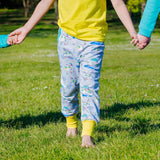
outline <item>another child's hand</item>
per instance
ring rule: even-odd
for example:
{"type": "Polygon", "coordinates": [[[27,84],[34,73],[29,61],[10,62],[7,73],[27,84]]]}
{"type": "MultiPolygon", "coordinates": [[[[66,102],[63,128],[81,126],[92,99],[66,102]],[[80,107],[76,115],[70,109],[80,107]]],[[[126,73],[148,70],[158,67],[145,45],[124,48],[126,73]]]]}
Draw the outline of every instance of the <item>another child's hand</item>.
{"type": "Polygon", "coordinates": [[[137,45],[140,50],[144,49],[150,42],[151,39],[148,37],[138,34],[138,38],[139,42],[138,45],[137,45]]]}
{"type": "Polygon", "coordinates": [[[13,45],[17,43],[18,39],[18,36],[16,35],[14,36],[8,37],[7,42],[9,45],[13,45]]]}

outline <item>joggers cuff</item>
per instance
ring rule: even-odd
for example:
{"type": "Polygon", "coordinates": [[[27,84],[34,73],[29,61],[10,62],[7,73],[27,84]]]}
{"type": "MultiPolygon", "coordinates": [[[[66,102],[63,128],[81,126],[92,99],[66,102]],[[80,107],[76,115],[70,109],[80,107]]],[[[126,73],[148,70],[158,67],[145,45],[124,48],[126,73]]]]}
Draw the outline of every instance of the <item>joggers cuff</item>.
{"type": "Polygon", "coordinates": [[[66,123],[67,127],[68,128],[77,128],[78,124],[77,118],[77,114],[74,114],[76,115],[66,117],[66,119],[67,125],[66,123]]]}
{"type": "Polygon", "coordinates": [[[85,120],[81,123],[83,124],[82,136],[81,134],[82,138],[84,135],[88,135],[92,137],[93,132],[96,124],[97,124],[97,122],[93,120],[85,120]]]}

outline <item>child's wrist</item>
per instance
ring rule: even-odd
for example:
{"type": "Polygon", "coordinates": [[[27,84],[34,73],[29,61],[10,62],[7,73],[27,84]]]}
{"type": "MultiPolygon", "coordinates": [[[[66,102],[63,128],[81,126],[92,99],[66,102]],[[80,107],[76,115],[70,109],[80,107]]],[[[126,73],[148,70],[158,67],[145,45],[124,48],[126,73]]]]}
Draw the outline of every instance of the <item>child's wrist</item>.
{"type": "Polygon", "coordinates": [[[137,37],[137,32],[135,31],[136,32],[131,32],[130,35],[132,39],[137,37]]]}
{"type": "Polygon", "coordinates": [[[24,27],[23,27],[26,34],[27,35],[32,29],[33,28],[29,27],[29,25],[25,24],[24,27]]]}

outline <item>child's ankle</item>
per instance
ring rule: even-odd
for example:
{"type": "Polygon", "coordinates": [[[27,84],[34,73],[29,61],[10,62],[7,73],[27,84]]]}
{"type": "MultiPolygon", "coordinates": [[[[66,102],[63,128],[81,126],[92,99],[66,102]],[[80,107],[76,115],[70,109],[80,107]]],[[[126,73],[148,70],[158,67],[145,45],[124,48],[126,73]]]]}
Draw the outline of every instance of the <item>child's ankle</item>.
{"type": "Polygon", "coordinates": [[[66,137],[70,137],[68,136],[74,137],[78,135],[78,131],[77,128],[67,128],[66,137]]]}

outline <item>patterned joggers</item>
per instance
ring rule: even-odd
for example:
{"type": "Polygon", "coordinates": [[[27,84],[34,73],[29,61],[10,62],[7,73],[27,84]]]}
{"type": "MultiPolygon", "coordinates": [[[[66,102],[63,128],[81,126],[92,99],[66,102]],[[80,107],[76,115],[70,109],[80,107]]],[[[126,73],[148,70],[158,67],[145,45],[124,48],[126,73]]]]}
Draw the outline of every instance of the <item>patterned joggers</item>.
{"type": "Polygon", "coordinates": [[[105,47],[103,42],[89,41],[84,41],[71,36],[64,32],[63,30],[59,29],[58,42],[58,53],[60,62],[61,72],[61,96],[62,114],[66,117],[71,116],[79,112],[79,104],[78,95],[80,90],[81,102],[81,121],[88,120],[93,120],[99,123],[100,105],[100,101],[98,93],[99,87],[99,83],[100,73],[103,55],[104,47],[105,47]]]}

